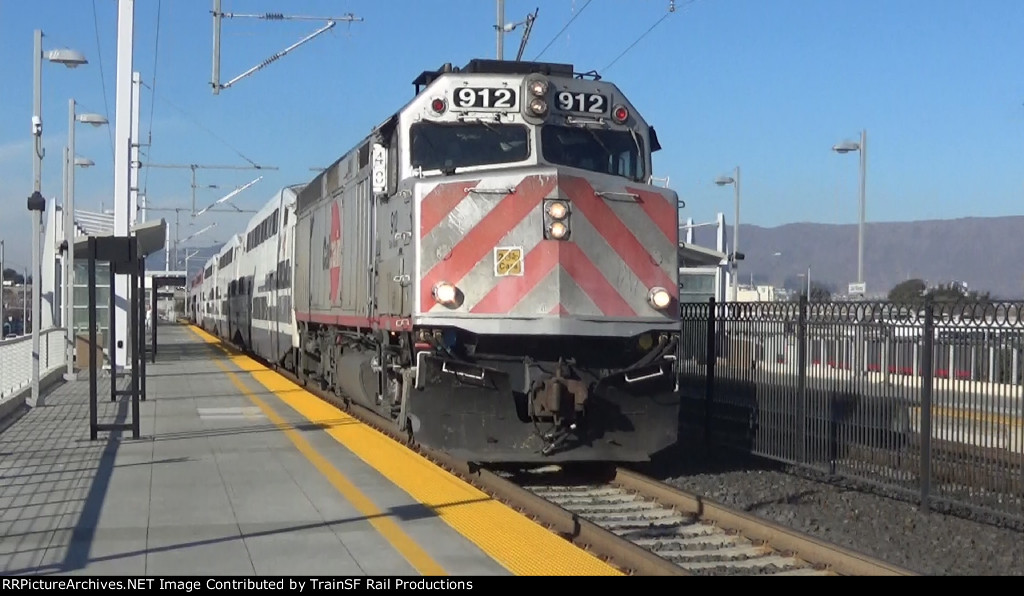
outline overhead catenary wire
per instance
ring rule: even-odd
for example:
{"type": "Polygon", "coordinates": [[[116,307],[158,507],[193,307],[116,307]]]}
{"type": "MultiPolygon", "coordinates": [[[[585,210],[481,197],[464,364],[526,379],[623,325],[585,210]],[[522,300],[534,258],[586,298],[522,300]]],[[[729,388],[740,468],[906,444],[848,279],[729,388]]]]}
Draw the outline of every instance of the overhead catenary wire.
{"type": "Polygon", "coordinates": [[[156,93],[152,87],[143,82],[143,86],[149,88],[154,97],[159,97],[161,101],[178,111],[194,124],[202,129],[237,154],[237,155],[257,169],[263,169],[262,165],[251,159],[231,144],[194,118],[187,111],[173,103],[164,96],[156,93]]]}
{"type": "MultiPolygon", "coordinates": [[[[657,21],[634,41],[613,60],[599,71],[603,73],[609,69],[623,57],[667,18],[676,11],[676,4],[674,0],[671,0],[668,11],[657,21]]],[[[692,4],[697,0],[688,0],[682,3],[682,7],[692,4]]]]}
{"type": "Polygon", "coordinates": [[[534,57],[534,61],[540,58],[547,50],[568,28],[579,16],[586,8],[590,4],[592,0],[587,0],[583,5],[556,34],[548,44],[534,57]]]}
{"type": "MultiPolygon", "coordinates": [[[[92,10],[96,43],[97,58],[98,62],[101,85],[101,89],[104,103],[104,115],[110,122],[110,114],[107,97],[102,57],[100,36],[96,6],[96,0],[92,0],[92,10]]],[[[113,126],[108,126],[107,128],[112,160],[115,155],[115,150],[113,138],[113,126]]]]}
{"type": "MultiPolygon", "coordinates": [[[[146,145],[152,148],[152,131],[154,118],[155,102],[155,90],[157,82],[157,72],[159,52],[159,43],[161,27],[162,0],[157,0],[156,32],[155,33],[154,52],[152,82],[150,102],[149,120],[146,145]]],[[[142,195],[146,196],[148,189],[149,168],[145,170],[142,187],[142,195]]],[[[151,151],[147,153],[147,160],[151,158],[151,151]]]]}

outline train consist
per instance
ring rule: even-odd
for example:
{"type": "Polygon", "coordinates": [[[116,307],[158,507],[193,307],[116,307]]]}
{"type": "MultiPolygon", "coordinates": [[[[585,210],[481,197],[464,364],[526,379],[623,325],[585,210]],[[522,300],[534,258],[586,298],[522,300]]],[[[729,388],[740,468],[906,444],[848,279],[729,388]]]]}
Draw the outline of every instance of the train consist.
{"type": "Polygon", "coordinates": [[[651,185],[652,153],[660,148],[656,134],[616,85],[562,64],[474,60],[462,69],[448,65],[417,77],[414,98],[308,184],[280,190],[192,281],[188,309],[198,325],[311,383],[385,416],[420,443],[477,462],[643,461],[676,442],[679,402],[676,353],[679,337],[678,270],[678,197],[672,190],[651,185]]]}

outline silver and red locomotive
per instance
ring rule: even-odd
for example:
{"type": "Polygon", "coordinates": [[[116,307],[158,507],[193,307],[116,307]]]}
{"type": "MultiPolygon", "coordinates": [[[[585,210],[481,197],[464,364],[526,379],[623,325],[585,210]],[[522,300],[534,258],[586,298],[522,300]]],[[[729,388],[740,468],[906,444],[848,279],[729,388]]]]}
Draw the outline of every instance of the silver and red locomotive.
{"type": "Polygon", "coordinates": [[[290,362],[300,375],[391,418],[419,442],[472,460],[500,462],[641,461],[676,442],[679,403],[675,356],[679,333],[678,278],[678,200],[675,192],[651,184],[652,152],[660,148],[654,131],[615,85],[561,64],[474,60],[461,70],[448,65],[417,77],[415,98],[301,190],[296,199],[295,262],[292,292],[298,346],[290,362]]]}

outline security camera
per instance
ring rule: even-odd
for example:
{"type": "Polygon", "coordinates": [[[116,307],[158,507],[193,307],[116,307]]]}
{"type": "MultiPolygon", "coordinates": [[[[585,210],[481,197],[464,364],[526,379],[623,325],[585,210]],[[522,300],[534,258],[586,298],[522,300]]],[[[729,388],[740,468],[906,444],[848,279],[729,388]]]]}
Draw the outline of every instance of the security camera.
{"type": "Polygon", "coordinates": [[[41,135],[42,129],[42,124],[40,116],[32,116],[32,133],[35,137],[41,135]]]}

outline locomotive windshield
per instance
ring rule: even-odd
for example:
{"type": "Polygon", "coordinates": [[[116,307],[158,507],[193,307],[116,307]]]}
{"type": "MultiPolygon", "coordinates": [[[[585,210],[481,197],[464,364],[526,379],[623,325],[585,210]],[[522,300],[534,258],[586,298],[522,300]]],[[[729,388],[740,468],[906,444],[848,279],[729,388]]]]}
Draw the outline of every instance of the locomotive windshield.
{"type": "Polygon", "coordinates": [[[457,123],[421,122],[411,126],[411,165],[426,170],[440,170],[451,173],[457,168],[523,161],[529,156],[529,134],[526,126],[485,122],[457,123]]]}
{"type": "Polygon", "coordinates": [[[543,157],[549,163],[579,168],[595,172],[625,177],[640,182],[645,176],[645,163],[642,138],[630,130],[607,130],[578,127],[547,125],[542,128],[541,136],[543,157]]]}

